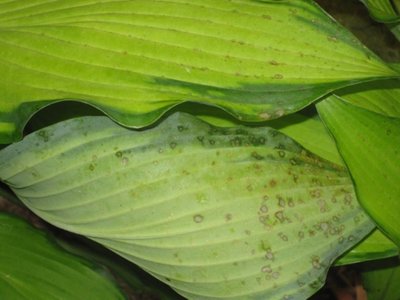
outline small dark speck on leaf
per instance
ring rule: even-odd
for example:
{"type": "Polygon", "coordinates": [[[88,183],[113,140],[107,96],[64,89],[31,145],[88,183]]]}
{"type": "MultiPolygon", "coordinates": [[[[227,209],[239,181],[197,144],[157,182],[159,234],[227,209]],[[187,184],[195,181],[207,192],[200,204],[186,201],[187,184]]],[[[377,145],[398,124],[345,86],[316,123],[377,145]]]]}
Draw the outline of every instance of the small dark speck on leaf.
{"type": "Polygon", "coordinates": [[[199,223],[203,222],[204,218],[202,215],[198,214],[197,214],[193,216],[193,220],[195,223],[199,223]]]}
{"type": "Polygon", "coordinates": [[[275,74],[273,77],[273,79],[283,79],[283,75],[281,74],[275,74]]]}

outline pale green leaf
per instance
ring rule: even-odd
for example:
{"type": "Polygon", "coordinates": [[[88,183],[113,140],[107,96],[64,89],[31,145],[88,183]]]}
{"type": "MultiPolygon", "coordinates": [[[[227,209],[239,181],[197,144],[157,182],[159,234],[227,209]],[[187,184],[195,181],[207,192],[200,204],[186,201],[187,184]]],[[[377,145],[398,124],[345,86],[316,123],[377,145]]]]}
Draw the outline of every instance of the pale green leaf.
{"type": "Polygon", "coordinates": [[[110,279],[106,277],[107,271],[95,266],[83,259],[66,252],[59,247],[41,231],[34,228],[19,218],[1,213],[0,220],[0,299],[7,299],[77,299],[126,299],[110,279]]]}
{"type": "MultiPolygon", "coordinates": [[[[330,135],[324,125],[318,117],[308,118],[299,114],[293,114],[267,123],[267,124],[285,134],[295,140],[308,150],[317,155],[340,165],[344,165],[336,146],[334,139],[330,135]]],[[[377,229],[359,244],[353,248],[338,260],[334,265],[342,265],[362,262],[363,261],[381,259],[399,255],[399,248],[385,236],[377,229]]],[[[235,125],[231,120],[223,117],[211,116],[213,117],[200,115],[200,118],[214,125],[227,127],[235,125]]]]}
{"type": "Polygon", "coordinates": [[[27,1],[14,0],[0,4],[0,132],[0,143],[8,143],[19,138],[24,124],[37,110],[56,101],[71,99],[91,104],[122,124],[133,127],[141,127],[151,124],[170,108],[188,100],[220,107],[240,119],[248,121],[259,121],[276,118],[303,108],[318,98],[338,88],[366,81],[399,76],[316,5],[314,1],[296,0],[277,1],[225,0],[186,0],[164,1],[153,0],[121,1],[105,0],[47,1],[43,0],[27,1]]]}
{"type": "Polygon", "coordinates": [[[365,4],[369,11],[372,17],[381,22],[395,22],[400,20],[400,15],[399,17],[398,9],[400,9],[400,4],[399,0],[360,0],[365,4]]]}
{"type": "Polygon", "coordinates": [[[286,136],[273,129],[244,127],[218,128],[198,120],[193,116],[176,113],[151,130],[135,131],[120,127],[105,117],[84,117],[63,122],[39,131],[0,151],[0,178],[9,185],[28,207],[50,223],[93,239],[140,266],[190,299],[306,299],[323,285],[327,270],[333,261],[372,230],[373,224],[358,205],[350,178],[344,168],[316,157],[286,136]]]}
{"type": "Polygon", "coordinates": [[[363,207],[373,218],[377,225],[400,247],[400,227],[398,226],[400,217],[400,187],[399,183],[400,173],[400,119],[385,116],[352,105],[335,96],[331,96],[317,105],[318,112],[336,140],[339,150],[353,178],[359,201],[363,207]]]}

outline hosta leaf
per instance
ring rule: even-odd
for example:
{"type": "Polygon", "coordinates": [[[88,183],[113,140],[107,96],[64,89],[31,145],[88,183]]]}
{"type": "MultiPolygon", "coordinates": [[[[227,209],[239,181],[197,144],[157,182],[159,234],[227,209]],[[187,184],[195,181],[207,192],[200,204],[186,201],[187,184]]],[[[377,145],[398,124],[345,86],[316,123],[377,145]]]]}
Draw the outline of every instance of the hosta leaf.
{"type": "Polygon", "coordinates": [[[40,108],[55,101],[73,99],[94,105],[122,124],[134,127],[149,125],[167,110],[181,102],[194,101],[220,107],[238,118],[248,121],[259,121],[275,118],[300,109],[334,89],[373,79],[399,76],[375,55],[358,42],[347,30],[335,22],[312,1],[297,0],[275,1],[182,0],[168,1],[148,0],[126,1],[101,1],[85,0],[48,2],[44,0],[30,2],[14,0],[0,4],[0,72],[2,76],[0,83],[0,143],[6,143],[19,138],[22,128],[30,116],[40,108]]]}
{"type": "Polygon", "coordinates": [[[384,22],[395,22],[400,20],[400,18],[399,14],[397,10],[400,9],[400,4],[399,0],[362,0],[360,1],[364,3],[368,9],[372,17],[379,21],[384,22]]]}
{"type": "Polygon", "coordinates": [[[0,219],[0,299],[7,299],[113,299],[126,299],[112,282],[105,276],[106,272],[84,260],[64,251],[59,247],[42,232],[34,228],[19,218],[1,213],[0,219]]]}
{"type": "MultiPolygon", "coordinates": [[[[343,164],[342,160],[338,152],[334,141],[327,130],[324,125],[318,117],[310,118],[297,113],[295,113],[263,124],[276,129],[290,137],[296,141],[309,151],[325,159],[338,164],[343,164]]],[[[238,124],[222,117],[202,115],[199,116],[199,118],[213,125],[223,127],[231,127],[238,124]]]]}
{"type": "Polygon", "coordinates": [[[353,248],[345,255],[335,262],[335,265],[341,265],[357,263],[374,260],[392,257],[395,256],[399,256],[400,252],[400,249],[378,229],[376,229],[364,240],[359,244],[353,248]]]}
{"type": "Polygon", "coordinates": [[[324,125],[318,117],[309,118],[298,114],[289,116],[286,118],[281,118],[270,122],[270,126],[272,126],[295,140],[308,150],[317,155],[336,164],[341,165],[343,164],[342,160],[338,152],[334,141],[327,130],[324,125]]]}
{"type": "Polygon", "coordinates": [[[156,127],[143,131],[123,129],[105,117],[84,117],[63,122],[29,135],[22,141],[0,151],[0,176],[35,213],[56,226],[87,236],[134,262],[190,299],[306,299],[323,284],[327,269],[336,257],[355,244],[373,228],[373,224],[358,205],[349,176],[344,168],[318,158],[284,135],[273,129],[240,127],[220,128],[212,126],[186,114],[176,113],[156,127]]]}
{"type": "Polygon", "coordinates": [[[362,205],[373,218],[378,226],[400,247],[400,228],[398,224],[400,216],[400,187],[399,183],[400,173],[399,163],[400,159],[400,119],[385,116],[352,105],[335,96],[331,96],[317,105],[320,115],[333,135],[337,143],[339,151],[344,159],[354,180],[358,198],[362,205]]]}
{"type": "Polygon", "coordinates": [[[342,100],[350,103],[354,105],[380,114],[386,116],[400,118],[400,80],[389,80],[376,83],[372,83],[368,85],[368,89],[365,89],[365,86],[345,88],[337,93],[336,94],[340,96],[342,100]]]}

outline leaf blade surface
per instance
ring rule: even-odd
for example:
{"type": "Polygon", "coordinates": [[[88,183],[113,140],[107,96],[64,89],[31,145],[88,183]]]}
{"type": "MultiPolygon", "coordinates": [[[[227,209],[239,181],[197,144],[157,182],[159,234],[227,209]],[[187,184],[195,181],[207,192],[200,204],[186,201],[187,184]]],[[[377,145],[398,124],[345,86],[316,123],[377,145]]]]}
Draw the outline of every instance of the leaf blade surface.
{"type": "Polygon", "coordinates": [[[220,107],[240,119],[248,121],[260,121],[279,117],[307,106],[311,102],[335,89],[361,82],[398,75],[371,52],[364,47],[346,30],[336,23],[311,1],[217,1],[95,1],[80,0],[72,2],[56,1],[49,3],[40,0],[31,5],[18,1],[12,1],[0,5],[0,72],[4,75],[0,85],[0,143],[8,143],[19,138],[24,124],[37,110],[56,101],[77,100],[93,105],[120,123],[132,127],[142,127],[151,124],[170,108],[183,102],[192,101],[220,107]]]}
{"type": "Polygon", "coordinates": [[[87,261],[64,251],[60,248],[42,232],[32,227],[17,217],[5,214],[0,214],[0,260],[1,264],[0,277],[0,296],[5,299],[76,299],[76,296],[100,299],[126,299],[111,281],[106,276],[107,272],[91,264],[87,261]]]}
{"type": "Polygon", "coordinates": [[[386,116],[354,106],[341,100],[338,96],[332,96],[317,105],[318,110],[321,117],[335,138],[339,151],[344,159],[353,177],[360,202],[385,234],[389,236],[396,244],[400,246],[400,235],[398,223],[400,207],[399,208],[400,188],[398,184],[400,154],[399,150],[400,140],[400,119],[386,116]]]}
{"type": "Polygon", "coordinates": [[[137,264],[190,299],[279,299],[287,297],[307,298],[324,283],[327,269],[333,260],[356,243],[372,229],[373,225],[358,205],[350,179],[344,168],[316,157],[284,135],[270,128],[250,128],[244,127],[220,128],[204,123],[189,115],[179,113],[171,116],[157,127],[143,131],[134,131],[119,127],[106,117],[85,117],[60,123],[28,136],[22,141],[0,151],[0,176],[33,211],[54,225],[87,236],[137,264]]]}

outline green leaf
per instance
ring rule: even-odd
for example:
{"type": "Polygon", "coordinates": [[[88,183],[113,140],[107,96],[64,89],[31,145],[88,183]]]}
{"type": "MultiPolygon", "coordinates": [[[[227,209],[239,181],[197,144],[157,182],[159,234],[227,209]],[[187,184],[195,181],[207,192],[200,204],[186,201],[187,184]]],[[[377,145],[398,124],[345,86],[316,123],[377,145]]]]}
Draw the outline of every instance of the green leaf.
{"type": "MultiPolygon", "coordinates": [[[[325,159],[338,164],[343,164],[341,157],[336,148],[336,144],[326,129],[324,125],[318,117],[307,117],[298,113],[295,113],[278,119],[263,123],[262,125],[251,125],[256,127],[268,126],[280,131],[293,139],[311,152],[325,159]]],[[[240,125],[240,123],[223,117],[222,116],[196,115],[200,119],[205,121],[210,124],[220,127],[231,127],[240,125]]]]}
{"type": "Polygon", "coordinates": [[[276,118],[303,108],[318,98],[338,88],[376,79],[399,76],[359,42],[349,32],[334,21],[312,1],[297,0],[275,1],[182,0],[172,1],[141,0],[137,1],[95,1],[89,0],[48,2],[44,0],[30,2],[13,0],[0,4],[0,75],[0,143],[9,143],[20,138],[22,129],[30,117],[41,108],[54,102],[69,99],[82,101],[98,108],[120,123],[132,127],[141,127],[151,124],[169,109],[182,102],[193,101],[219,107],[244,121],[259,121],[276,118]]]}
{"type": "Polygon", "coordinates": [[[375,112],[385,116],[400,118],[400,80],[390,80],[372,83],[369,83],[368,86],[362,85],[343,89],[335,93],[344,101],[348,102],[358,107],[364,108],[373,112],[375,112]]]}
{"type": "Polygon", "coordinates": [[[398,258],[384,261],[379,261],[366,264],[363,266],[362,277],[363,285],[365,288],[368,295],[368,300],[396,300],[400,299],[399,287],[400,277],[400,262],[398,258]]]}
{"type": "MultiPolygon", "coordinates": [[[[344,165],[336,146],[335,142],[322,122],[318,117],[309,118],[299,114],[293,114],[266,123],[272,127],[287,135],[299,143],[305,148],[311,152],[323,158],[331,161],[339,165],[344,165]]],[[[399,255],[399,248],[385,236],[381,233],[379,229],[376,230],[344,255],[337,261],[335,261],[335,265],[343,265],[357,263],[364,261],[371,260],[381,259],[399,255]]],[[[201,115],[200,118],[214,125],[228,127],[236,124],[232,121],[223,117],[201,115]]]]}
{"type": "MultiPolygon", "coordinates": [[[[262,124],[276,129],[290,137],[300,144],[309,151],[325,159],[340,165],[344,164],[343,163],[334,141],[327,130],[324,125],[318,117],[309,118],[300,114],[293,114],[262,124]]],[[[240,124],[229,119],[218,116],[198,115],[199,118],[213,125],[221,127],[231,127],[240,124]]]]}
{"type": "MultiPolygon", "coordinates": [[[[396,23],[387,25],[391,31],[398,41],[400,41],[400,22],[396,23]]],[[[400,72],[399,63],[395,64],[392,64],[392,66],[400,72]]]]}
{"type": "Polygon", "coordinates": [[[39,131],[0,151],[0,178],[9,185],[28,207],[47,221],[64,229],[87,236],[140,266],[190,299],[258,299],[307,298],[323,285],[327,270],[335,258],[354,245],[374,228],[373,224],[358,205],[350,178],[344,168],[316,157],[286,136],[273,129],[244,127],[220,128],[212,126],[186,114],[176,113],[151,130],[135,131],[120,127],[105,117],[84,117],[63,122],[39,131]]]}
{"type": "Polygon", "coordinates": [[[398,0],[361,0],[366,6],[368,9],[372,17],[381,22],[390,22],[388,23],[399,21],[400,19],[399,12],[398,14],[398,9],[400,9],[400,3],[398,3],[398,0]]]}
{"type": "Polygon", "coordinates": [[[126,299],[112,282],[104,275],[108,274],[105,269],[99,269],[85,260],[64,251],[60,248],[42,232],[34,228],[19,218],[1,213],[0,220],[0,299],[77,299],[78,294],[80,299],[126,299]]]}
{"type": "Polygon", "coordinates": [[[70,234],[65,237],[61,236],[57,236],[56,239],[57,244],[67,251],[88,260],[99,264],[105,266],[118,276],[118,280],[128,289],[127,293],[131,298],[128,299],[146,299],[169,300],[181,300],[185,299],[176,293],[168,286],[153,277],[138,267],[102,246],[83,237],[75,235],[71,238],[70,234]]]}
{"type": "Polygon", "coordinates": [[[353,248],[347,253],[334,263],[337,265],[344,265],[357,263],[374,260],[382,259],[391,257],[395,256],[399,256],[400,252],[399,248],[378,229],[376,229],[366,238],[359,244],[353,248]]]}
{"type": "Polygon", "coordinates": [[[386,234],[400,247],[400,228],[397,223],[400,218],[400,187],[399,183],[400,173],[399,163],[400,159],[400,119],[385,116],[352,105],[335,96],[331,96],[317,105],[318,112],[336,140],[339,150],[353,178],[359,201],[385,234],[386,234]]]}
{"type": "Polygon", "coordinates": [[[295,140],[308,150],[317,155],[338,165],[343,165],[343,162],[339,153],[337,150],[336,145],[334,141],[327,130],[324,125],[318,117],[309,118],[299,114],[288,116],[286,119],[282,118],[269,122],[270,126],[277,129],[295,140]]]}

